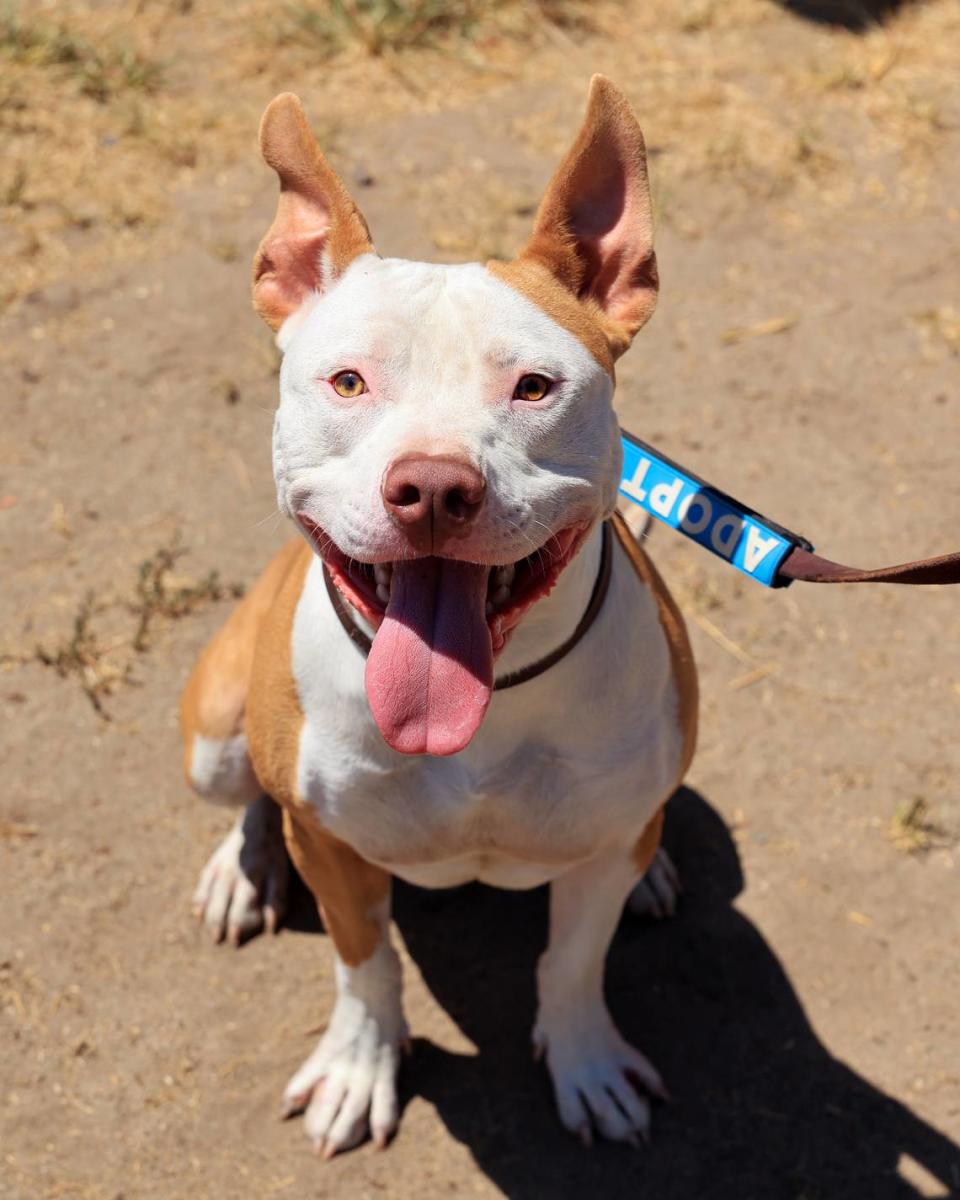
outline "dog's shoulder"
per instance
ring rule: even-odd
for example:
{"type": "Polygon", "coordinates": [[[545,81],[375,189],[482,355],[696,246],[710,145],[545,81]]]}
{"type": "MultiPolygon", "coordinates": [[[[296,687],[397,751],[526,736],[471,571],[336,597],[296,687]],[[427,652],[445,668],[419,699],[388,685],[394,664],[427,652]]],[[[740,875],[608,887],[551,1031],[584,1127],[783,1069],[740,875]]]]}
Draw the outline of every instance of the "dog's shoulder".
{"type": "Polygon", "coordinates": [[[211,738],[225,738],[237,733],[242,720],[257,637],[265,615],[269,613],[304,544],[300,539],[291,539],[272,559],[200,655],[184,689],[181,699],[181,718],[190,731],[211,738]]]}
{"type": "Polygon", "coordinates": [[[304,716],[293,673],[292,630],[297,609],[314,555],[304,540],[298,539],[285,549],[278,582],[270,606],[263,614],[256,631],[245,718],[245,728],[251,759],[263,789],[281,804],[295,802],[298,746],[304,716]]]}

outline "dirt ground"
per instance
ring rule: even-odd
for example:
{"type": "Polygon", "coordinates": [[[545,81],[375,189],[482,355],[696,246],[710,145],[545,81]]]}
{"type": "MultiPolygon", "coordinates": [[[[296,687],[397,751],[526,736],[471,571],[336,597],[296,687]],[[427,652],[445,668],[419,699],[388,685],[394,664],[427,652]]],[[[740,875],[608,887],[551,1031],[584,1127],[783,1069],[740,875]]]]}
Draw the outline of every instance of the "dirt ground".
{"type": "Polygon", "coordinates": [[[581,1148],[555,1122],[545,1074],[531,1059],[532,967],[544,934],[544,893],[398,891],[414,1055],[404,1067],[402,1128],[387,1153],[365,1146],[326,1165],[313,1157],[298,1121],[278,1121],[279,1092],[310,1047],[331,1003],[331,950],[304,893],[286,930],[236,951],[212,945],[188,916],[194,878],[232,818],[189,795],[180,775],[176,699],[194,656],[288,531],[276,517],[268,455],[277,355],[248,307],[248,261],[273,212],[276,184],[255,153],[257,115],[276,90],[298,90],[385,253],[447,261],[510,253],[518,247],[550,169],[575,129],[591,72],[608,72],[634,100],[651,149],[663,291],[659,311],[618,372],[622,423],[707,478],[812,539],[826,555],[868,566],[955,549],[960,543],[960,11],[951,0],[910,5],[860,33],[805,19],[767,0],[448,5],[458,19],[420,26],[388,3],[389,44],[342,23],[336,6],[146,0],[136,4],[32,4],[0,14],[0,291],[7,309],[0,353],[0,767],[0,1194],[3,1198],[442,1197],[854,1200],[960,1195],[960,670],[957,595],[949,589],[758,587],[661,527],[649,547],[688,616],[703,681],[702,737],[687,788],[670,803],[667,836],[687,885],[679,915],[662,923],[625,919],[610,955],[608,997],[621,1027],[660,1067],[676,1100],[658,1111],[649,1149],[581,1148]]]}

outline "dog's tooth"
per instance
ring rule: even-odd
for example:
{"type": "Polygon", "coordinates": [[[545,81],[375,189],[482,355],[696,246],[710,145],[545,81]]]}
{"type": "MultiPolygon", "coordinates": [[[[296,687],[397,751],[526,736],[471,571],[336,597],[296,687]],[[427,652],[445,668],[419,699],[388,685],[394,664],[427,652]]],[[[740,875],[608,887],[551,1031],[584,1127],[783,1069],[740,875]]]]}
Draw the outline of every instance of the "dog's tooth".
{"type": "Polygon", "coordinates": [[[390,589],[388,585],[383,583],[378,582],[376,588],[376,594],[378,599],[385,605],[389,602],[390,594],[390,589]]]}
{"type": "Polygon", "coordinates": [[[392,576],[392,563],[376,563],[374,566],[374,574],[377,585],[389,586],[392,576]]]}
{"type": "Polygon", "coordinates": [[[493,614],[494,610],[493,603],[489,600],[487,600],[485,608],[486,615],[489,616],[493,614]]]}
{"type": "Polygon", "coordinates": [[[496,574],[496,581],[498,585],[509,588],[514,580],[516,568],[514,564],[508,564],[497,569],[496,574]]]}
{"type": "Polygon", "coordinates": [[[510,594],[510,588],[506,586],[501,586],[491,595],[491,600],[494,606],[501,606],[509,600],[510,594]]]}

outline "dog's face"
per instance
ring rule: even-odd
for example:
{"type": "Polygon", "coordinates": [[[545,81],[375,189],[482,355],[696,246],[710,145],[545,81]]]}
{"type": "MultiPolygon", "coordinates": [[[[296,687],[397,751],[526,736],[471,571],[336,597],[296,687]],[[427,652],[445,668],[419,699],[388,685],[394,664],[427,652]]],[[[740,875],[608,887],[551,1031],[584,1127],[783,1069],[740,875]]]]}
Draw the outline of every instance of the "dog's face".
{"type": "Polygon", "coordinates": [[[284,352],[280,403],[274,427],[274,462],[279,501],[324,559],[337,587],[377,630],[365,674],[371,709],[388,743],[406,753],[454,753],[470,742],[489,701],[495,657],[529,607],[547,594],[592,527],[613,510],[620,473],[619,427],[613,409],[613,361],[653,309],[656,288],[642,139],[626,104],[606,81],[594,81],[585,127],[547,192],[530,245],[514,264],[438,266],[377,257],[362,218],[316,148],[296,99],[282,96],[268,109],[261,132],[263,151],[284,185],[278,215],[255,262],[254,302],[275,329],[284,352]]]}
{"type": "Polygon", "coordinates": [[[275,469],[282,508],[320,528],[345,555],[367,565],[429,555],[503,566],[525,557],[567,527],[589,525],[612,509],[619,475],[619,434],[612,407],[612,378],[576,337],[481,265],[436,266],[364,255],[354,261],[333,290],[318,298],[291,340],[284,359],[275,435],[275,469]],[[432,485],[454,489],[436,512],[404,514],[403,496],[391,495],[391,477],[399,475],[412,494],[432,485]],[[431,462],[451,465],[449,480],[424,476],[431,462]]]}

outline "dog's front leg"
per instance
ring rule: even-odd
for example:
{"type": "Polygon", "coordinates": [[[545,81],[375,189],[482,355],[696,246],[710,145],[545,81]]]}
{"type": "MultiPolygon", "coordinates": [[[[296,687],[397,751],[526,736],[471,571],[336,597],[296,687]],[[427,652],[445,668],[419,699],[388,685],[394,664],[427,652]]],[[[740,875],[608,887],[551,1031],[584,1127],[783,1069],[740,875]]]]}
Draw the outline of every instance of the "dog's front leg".
{"type": "Polygon", "coordinates": [[[390,905],[390,875],[365,861],[344,843],[333,837],[306,816],[288,811],[284,812],[284,831],[292,859],[316,899],[336,952],[336,1000],[330,1020],[317,1048],[291,1080],[284,1093],[284,1116],[305,1110],[305,1129],[317,1152],[328,1158],[361,1142],[369,1131],[377,1145],[384,1146],[398,1123],[396,1080],[401,1046],[408,1036],[401,1003],[401,962],[389,939],[390,905]]]}
{"type": "Polygon", "coordinates": [[[537,1052],[545,1054],[562,1123],[589,1145],[595,1129],[609,1139],[634,1143],[649,1136],[650,1108],[645,1092],[663,1097],[664,1087],[655,1068],[618,1033],[602,995],[606,952],[627,897],[641,872],[635,854],[626,849],[606,852],[554,880],[551,886],[549,943],[538,964],[538,1014],[533,1036],[537,1052]]]}

